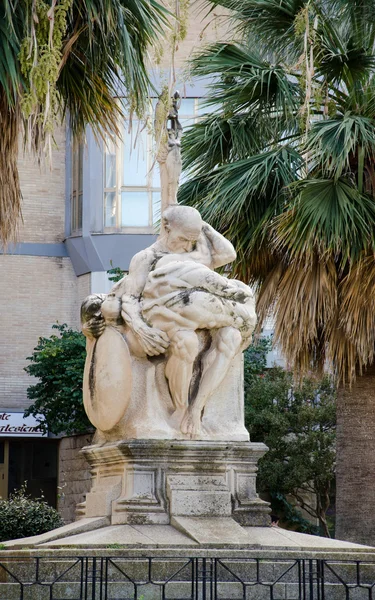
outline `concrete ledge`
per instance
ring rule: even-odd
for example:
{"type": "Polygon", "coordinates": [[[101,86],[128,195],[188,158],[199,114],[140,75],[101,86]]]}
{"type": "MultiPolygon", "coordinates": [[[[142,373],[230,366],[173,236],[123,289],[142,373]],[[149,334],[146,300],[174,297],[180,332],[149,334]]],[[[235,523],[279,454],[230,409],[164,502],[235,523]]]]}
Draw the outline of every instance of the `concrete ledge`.
{"type": "Polygon", "coordinates": [[[105,528],[109,523],[109,519],[105,517],[99,517],[97,518],[85,518],[66,525],[42,534],[30,537],[22,538],[15,540],[10,540],[3,543],[6,549],[24,547],[36,547],[44,543],[64,538],[78,534],[87,532],[101,528],[105,528]]]}
{"type": "Polygon", "coordinates": [[[198,556],[197,552],[209,556],[234,556],[237,551],[248,556],[259,556],[265,553],[271,555],[300,557],[303,553],[309,557],[341,556],[345,559],[352,559],[352,555],[360,556],[369,554],[375,560],[375,548],[338,540],[329,539],[290,531],[275,527],[242,527],[231,518],[215,518],[179,517],[173,519],[173,525],[110,525],[102,518],[82,520],[39,536],[4,542],[5,550],[0,552],[0,556],[21,552],[32,553],[55,551],[63,554],[69,550],[76,555],[91,555],[94,549],[98,555],[120,551],[124,555],[133,556],[134,552],[140,550],[143,556],[158,554],[162,551],[172,556],[198,556]]]}
{"type": "MultiPolygon", "coordinates": [[[[235,545],[240,545],[245,548],[249,543],[249,539],[245,528],[241,527],[233,518],[213,518],[191,517],[172,517],[171,523],[176,528],[187,535],[201,545],[214,547],[226,545],[232,546],[235,545]]],[[[268,528],[259,528],[262,529],[270,529],[268,528]]]]}

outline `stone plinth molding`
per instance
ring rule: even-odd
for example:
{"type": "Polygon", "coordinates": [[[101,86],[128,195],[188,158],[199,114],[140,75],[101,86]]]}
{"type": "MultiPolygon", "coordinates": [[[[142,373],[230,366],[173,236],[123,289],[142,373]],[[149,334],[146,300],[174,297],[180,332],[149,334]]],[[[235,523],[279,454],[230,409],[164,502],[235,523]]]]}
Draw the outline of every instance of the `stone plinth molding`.
{"type": "Polygon", "coordinates": [[[92,486],[84,506],[80,506],[80,517],[108,516],[113,524],[170,524],[174,517],[232,517],[242,525],[263,526],[269,523],[269,505],[258,498],[255,490],[257,463],[267,449],[264,444],[244,442],[189,441],[181,440],[127,440],[101,446],[93,445],[81,450],[91,466],[92,486]]]}

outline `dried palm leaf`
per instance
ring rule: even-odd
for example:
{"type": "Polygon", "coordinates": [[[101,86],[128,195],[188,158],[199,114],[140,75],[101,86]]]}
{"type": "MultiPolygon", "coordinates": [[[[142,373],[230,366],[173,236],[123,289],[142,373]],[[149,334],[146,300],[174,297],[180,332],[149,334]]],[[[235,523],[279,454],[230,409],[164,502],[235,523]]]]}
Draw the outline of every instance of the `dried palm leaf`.
{"type": "Polygon", "coordinates": [[[21,122],[20,113],[17,107],[9,108],[8,100],[3,90],[0,89],[0,126],[1,130],[0,141],[0,239],[5,249],[10,241],[15,241],[21,216],[21,193],[18,169],[18,143],[21,122]]]}
{"type": "MultiPolygon", "coordinates": [[[[309,260],[305,263],[290,263],[280,278],[276,292],[272,278],[268,282],[268,286],[274,288],[269,291],[276,296],[274,304],[275,330],[274,336],[275,342],[280,345],[288,361],[300,372],[310,371],[314,367],[322,369],[325,358],[325,343],[335,321],[337,313],[337,272],[335,264],[331,257],[324,260],[315,255],[314,260],[309,260]]],[[[263,292],[263,298],[268,294],[266,288],[263,292]]]]}
{"type": "Polygon", "coordinates": [[[369,254],[358,261],[341,283],[340,288],[341,301],[340,304],[340,326],[348,339],[355,349],[357,353],[358,362],[361,367],[373,362],[375,349],[375,258],[374,254],[369,254]]]}

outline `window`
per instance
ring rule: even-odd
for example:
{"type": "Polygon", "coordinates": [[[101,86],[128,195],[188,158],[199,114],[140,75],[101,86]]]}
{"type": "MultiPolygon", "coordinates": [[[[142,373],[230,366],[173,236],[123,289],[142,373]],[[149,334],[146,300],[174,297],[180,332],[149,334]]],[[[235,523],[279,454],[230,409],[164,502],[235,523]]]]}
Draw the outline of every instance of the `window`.
{"type": "MultiPolygon", "coordinates": [[[[122,139],[115,143],[108,139],[104,151],[104,224],[107,231],[111,229],[115,230],[128,228],[151,229],[160,217],[160,203],[161,199],[159,169],[155,158],[152,127],[154,108],[157,100],[153,99],[150,103],[150,118],[146,121],[133,120],[130,128],[127,120],[122,124],[122,139]]],[[[197,98],[182,99],[179,116],[183,128],[186,128],[197,120],[202,111],[197,98]]]]}
{"type": "Polygon", "coordinates": [[[71,199],[71,233],[77,232],[82,230],[82,211],[83,189],[83,144],[76,141],[73,142],[72,160],[71,199]]]}

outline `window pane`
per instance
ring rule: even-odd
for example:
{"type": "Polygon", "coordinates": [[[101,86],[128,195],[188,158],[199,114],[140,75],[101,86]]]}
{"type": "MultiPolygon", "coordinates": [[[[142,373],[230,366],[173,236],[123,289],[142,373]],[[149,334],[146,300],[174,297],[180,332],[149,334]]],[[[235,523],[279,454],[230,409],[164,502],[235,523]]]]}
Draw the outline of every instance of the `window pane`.
{"type": "Polygon", "coordinates": [[[153,220],[153,225],[157,224],[161,217],[161,193],[162,192],[158,191],[152,193],[152,198],[153,220]]]}
{"type": "Polygon", "coordinates": [[[186,132],[189,127],[195,123],[195,119],[193,118],[189,119],[185,118],[179,119],[184,132],[186,132]]]}
{"type": "Polygon", "coordinates": [[[159,188],[161,184],[160,181],[160,170],[158,162],[157,163],[156,158],[151,173],[152,180],[151,185],[155,188],[159,188]]]}
{"type": "Polygon", "coordinates": [[[81,193],[79,193],[78,197],[77,216],[77,229],[82,229],[82,210],[83,194],[81,193]]]}
{"type": "Polygon", "coordinates": [[[74,141],[72,151],[72,164],[71,199],[71,233],[82,229],[82,204],[83,182],[83,144],[74,141]]]}
{"type": "Polygon", "coordinates": [[[116,226],[116,192],[110,192],[105,194],[105,226],[109,227],[116,226]]]}
{"type": "Polygon", "coordinates": [[[181,105],[179,111],[179,116],[180,118],[193,116],[195,115],[195,99],[193,98],[183,98],[181,102],[181,105]]]}
{"type": "Polygon", "coordinates": [[[116,149],[114,144],[107,138],[105,148],[105,188],[112,188],[116,187],[116,149]]]}
{"type": "Polygon", "coordinates": [[[78,190],[81,194],[83,190],[83,145],[79,143],[78,152],[78,190]]]}
{"type": "Polygon", "coordinates": [[[74,190],[71,196],[71,206],[70,204],[71,212],[71,232],[73,232],[77,229],[76,224],[76,214],[77,198],[77,194],[74,190]]]}
{"type": "Polygon", "coordinates": [[[127,186],[147,186],[148,159],[148,152],[147,141],[148,135],[147,130],[142,123],[135,121],[132,125],[132,133],[125,131],[124,135],[123,156],[123,160],[122,185],[127,186]]]}
{"type": "Polygon", "coordinates": [[[72,156],[72,195],[74,196],[75,193],[77,188],[78,180],[78,175],[79,167],[77,159],[77,152],[73,149],[72,156]]]}
{"type": "Polygon", "coordinates": [[[121,195],[122,221],[121,226],[149,226],[149,195],[147,191],[137,192],[139,191],[123,191],[121,195]]]}
{"type": "Polygon", "coordinates": [[[214,112],[222,110],[222,105],[220,104],[212,104],[206,105],[206,100],[205,98],[201,98],[198,102],[198,108],[197,112],[198,116],[201,116],[206,114],[210,114],[214,112]]]}
{"type": "Polygon", "coordinates": [[[75,192],[71,197],[71,233],[82,229],[82,193],[78,194],[75,192]]]}

